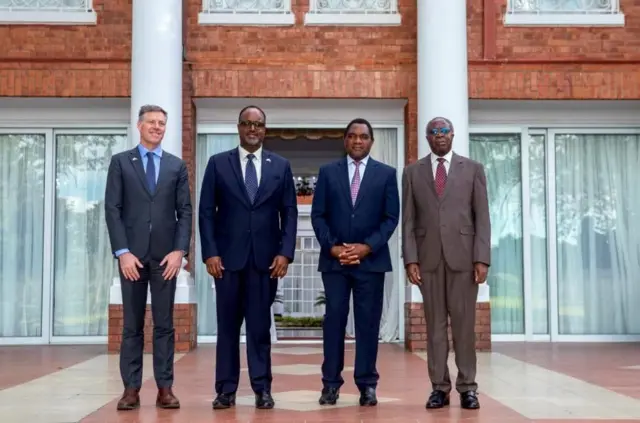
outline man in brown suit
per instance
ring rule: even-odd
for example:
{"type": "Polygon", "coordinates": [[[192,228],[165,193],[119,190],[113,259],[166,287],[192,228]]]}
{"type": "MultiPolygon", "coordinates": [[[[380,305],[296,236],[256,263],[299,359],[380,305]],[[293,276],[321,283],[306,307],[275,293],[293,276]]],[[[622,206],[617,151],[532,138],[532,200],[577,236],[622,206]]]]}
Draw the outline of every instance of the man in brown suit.
{"type": "Polygon", "coordinates": [[[476,409],[480,407],[476,391],[475,312],[479,284],[485,283],[490,261],[490,220],[485,172],[481,164],[452,152],[453,126],[447,118],[437,117],[427,124],[427,137],[432,153],[405,168],[403,175],[403,256],[407,274],[411,283],[419,286],[423,298],[427,332],[428,369],[433,390],[426,404],[426,408],[441,408],[449,404],[451,384],[447,362],[449,350],[447,330],[449,315],[451,325],[456,365],[459,369],[455,388],[459,392],[462,409],[476,409]]]}

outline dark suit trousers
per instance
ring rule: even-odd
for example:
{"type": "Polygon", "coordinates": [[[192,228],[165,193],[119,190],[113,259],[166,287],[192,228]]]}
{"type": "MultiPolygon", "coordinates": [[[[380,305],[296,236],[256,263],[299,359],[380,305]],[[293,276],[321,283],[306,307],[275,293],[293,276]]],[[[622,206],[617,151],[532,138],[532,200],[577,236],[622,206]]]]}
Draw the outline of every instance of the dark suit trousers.
{"type": "Polygon", "coordinates": [[[423,297],[425,318],[427,327],[427,345],[428,369],[433,389],[447,392],[451,392],[451,383],[448,366],[449,343],[448,338],[448,316],[450,321],[456,365],[459,371],[456,382],[456,390],[461,393],[471,390],[477,390],[476,381],[475,318],[478,286],[474,281],[474,272],[459,272],[451,270],[443,259],[434,272],[421,272],[422,284],[420,288],[423,297]]]}
{"type": "Polygon", "coordinates": [[[223,278],[215,280],[218,329],[216,352],[216,374],[215,389],[217,394],[226,393],[235,393],[238,388],[240,371],[240,356],[239,345],[242,322],[246,320],[247,359],[251,385],[254,392],[270,391],[272,382],[271,363],[271,307],[275,299],[277,288],[277,279],[271,279],[269,272],[258,271],[255,266],[251,253],[246,267],[240,271],[223,271],[223,278]]]}
{"type": "Polygon", "coordinates": [[[353,292],[353,298],[356,346],[354,378],[357,386],[361,390],[367,387],[376,387],[379,377],[376,367],[380,322],[382,312],[384,289],[384,273],[372,272],[362,272],[355,270],[346,270],[342,272],[326,272],[322,274],[326,300],[325,313],[323,324],[323,340],[324,360],[322,366],[322,382],[325,387],[339,388],[345,383],[341,375],[344,365],[345,331],[348,317],[351,292],[353,292]]]}
{"type": "Polygon", "coordinates": [[[159,262],[154,260],[141,260],[145,268],[139,269],[140,279],[134,282],[125,279],[120,271],[123,308],[123,327],[120,357],[120,366],[121,376],[125,387],[137,389],[141,387],[144,343],[144,325],[148,287],[150,284],[152,317],[154,326],[153,333],[153,364],[155,380],[158,388],[165,388],[173,386],[174,374],[174,356],[175,334],[173,322],[173,314],[176,285],[176,279],[164,280],[162,276],[165,267],[160,267],[159,262]]]}

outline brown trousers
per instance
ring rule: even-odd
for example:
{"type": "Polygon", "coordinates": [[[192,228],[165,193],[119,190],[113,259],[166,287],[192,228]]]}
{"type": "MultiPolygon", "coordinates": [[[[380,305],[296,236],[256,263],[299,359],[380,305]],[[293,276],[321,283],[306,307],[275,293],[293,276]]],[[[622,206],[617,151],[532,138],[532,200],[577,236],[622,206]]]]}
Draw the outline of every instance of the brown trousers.
{"type": "Polygon", "coordinates": [[[476,372],[475,325],[476,304],[478,292],[478,286],[474,281],[474,272],[457,272],[450,269],[443,258],[434,272],[421,272],[422,284],[420,288],[423,297],[425,318],[427,327],[427,343],[428,369],[433,389],[447,392],[451,392],[451,383],[448,366],[449,343],[448,338],[448,315],[450,320],[456,365],[459,371],[456,381],[456,390],[461,393],[471,390],[477,390],[477,385],[475,381],[476,372]]]}

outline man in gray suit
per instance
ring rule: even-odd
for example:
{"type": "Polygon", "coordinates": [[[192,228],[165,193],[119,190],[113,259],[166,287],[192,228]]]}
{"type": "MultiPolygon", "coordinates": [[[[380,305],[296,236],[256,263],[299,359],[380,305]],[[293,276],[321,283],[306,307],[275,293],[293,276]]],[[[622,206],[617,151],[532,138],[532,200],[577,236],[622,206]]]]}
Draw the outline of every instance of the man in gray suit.
{"type": "Polygon", "coordinates": [[[179,408],[180,404],[172,391],[175,335],[174,337],[173,313],[177,274],[181,268],[182,260],[189,250],[192,228],[192,212],[187,169],[183,160],[161,149],[168,114],[159,106],[148,105],[141,107],[137,126],[140,133],[140,144],[131,150],[112,156],[107,178],[105,198],[106,221],[112,249],[119,262],[124,317],[120,358],[120,371],[125,388],[124,393],[117,405],[118,410],[130,410],[140,407],[139,392],[142,381],[142,373],[144,338],[143,332],[148,286],[150,286],[153,324],[153,368],[158,391],[156,406],[162,408],[179,408]]]}
{"type": "Polygon", "coordinates": [[[447,327],[450,318],[456,365],[459,370],[455,388],[459,392],[462,409],[476,409],[480,406],[476,392],[475,311],[479,284],[485,283],[490,262],[491,245],[490,238],[491,232],[485,171],[481,164],[452,152],[453,126],[448,119],[439,117],[430,121],[427,127],[427,137],[432,153],[405,168],[403,175],[403,255],[407,274],[411,283],[419,286],[423,297],[425,318],[427,326],[427,350],[429,375],[434,389],[426,404],[426,408],[441,408],[449,404],[451,384],[447,362],[449,350],[447,327]]]}

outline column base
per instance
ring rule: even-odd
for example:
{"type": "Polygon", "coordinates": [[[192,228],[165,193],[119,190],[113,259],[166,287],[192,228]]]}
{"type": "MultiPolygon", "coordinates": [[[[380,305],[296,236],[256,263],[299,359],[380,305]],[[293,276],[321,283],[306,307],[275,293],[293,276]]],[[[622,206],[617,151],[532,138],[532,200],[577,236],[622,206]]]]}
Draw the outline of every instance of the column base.
{"type": "MultiPolygon", "coordinates": [[[[427,329],[423,310],[423,303],[413,302],[409,303],[405,303],[405,348],[409,351],[425,351],[427,339],[426,330],[427,329]]],[[[478,302],[476,305],[476,325],[475,329],[476,341],[476,351],[491,351],[491,331],[490,302],[478,302]]],[[[448,332],[450,351],[453,351],[450,326],[448,332]]]]}
{"type": "MultiPolygon", "coordinates": [[[[174,304],[175,353],[186,353],[194,350],[197,346],[197,304],[174,304]]],[[[116,354],[120,352],[122,338],[123,310],[121,304],[110,304],[108,312],[109,319],[108,332],[108,353],[116,354]]],[[[147,304],[146,309],[144,328],[144,353],[152,354],[153,350],[152,342],[153,336],[153,326],[151,310],[151,306],[147,304]]]]}

